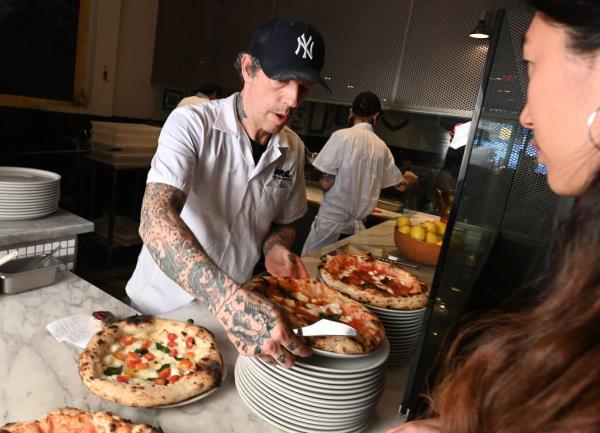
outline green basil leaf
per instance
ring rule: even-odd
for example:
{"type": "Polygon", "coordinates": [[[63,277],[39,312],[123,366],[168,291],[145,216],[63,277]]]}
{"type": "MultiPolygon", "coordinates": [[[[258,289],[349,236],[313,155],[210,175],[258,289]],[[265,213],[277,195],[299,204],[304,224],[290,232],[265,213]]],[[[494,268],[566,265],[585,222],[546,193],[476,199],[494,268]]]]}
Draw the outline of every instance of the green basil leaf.
{"type": "Polygon", "coordinates": [[[339,314],[330,314],[320,313],[320,318],[327,319],[334,321],[338,321],[339,323],[341,315],[339,314]]]}
{"type": "Polygon", "coordinates": [[[135,349],[134,352],[142,356],[149,352],[148,351],[146,348],[137,348],[139,349],[135,349]]]}
{"type": "Polygon", "coordinates": [[[119,375],[122,373],[123,367],[121,366],[119,367],[112,367],[106,368],[103,372],[104,375],[109,376],[115,375],[119,375]]]}
{"type": "Polygon", "coordinates": [[[159,343],[156,343],[156,349],[168,354],[171,352],[171,349],[159,343]]]}
{"type": "Polygon", "coordinates": [[[159,372],[160,372],[164,370],[165,369],[170,367],[170,364],[164,364],[156,371],[159,372]]]}

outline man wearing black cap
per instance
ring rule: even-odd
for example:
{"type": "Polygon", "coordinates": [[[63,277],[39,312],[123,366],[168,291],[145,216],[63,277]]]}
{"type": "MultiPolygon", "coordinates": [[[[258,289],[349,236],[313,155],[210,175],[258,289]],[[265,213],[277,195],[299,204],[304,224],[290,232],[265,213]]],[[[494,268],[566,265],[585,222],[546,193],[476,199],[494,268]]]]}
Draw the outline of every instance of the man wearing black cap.
{"type": "Polygon", "coordinates": [[[134,306],[145,313],[158,314],[175,309],[196,299],[205,303],[223,326],[240,353],[259,357],[291,367],[295,355],[306,356],[312,352],[287,326],[278,310],[269,301],[243,288],[263,250],[267,270],[273,275],[300,278],[308,276],[304,265],[289,249],[295,234],[289,225],[304,214],[307,208],[304,180],[304,146],[300,138],[285,125],[315,82],[324,84],[320,74],[324,59],[324,38],[311,26],[301,19],[275,19],[260,27],[253,36],[248,51],[239,55],[237,63],[243,82],[243,89],[230,97],[178,108],[172,112],[162,129],[157,150],[148,177],[141,215],[140,233],[144,243],[136,268],[127,286],[127,292],[134,306]]]}
{"type": "Polygon", "coordinates": [[[349,112],[349,121],[354,126],[334,132],[314,161],[312,165],[321,171],[320,186],[326,192],[303,248],[303,254],[316,250],[337,241],[341,234],[351,234],[364,228],[363,221],[375,208],[381,189],[393,186],[402,191],[418,178],[411,172],[407,171],[403,175],[395,164],[394,159],[387,145],[372,131],[381,111],[381,104],[379,98],[371,92],[363,92],[356,97],[349,112]]]}

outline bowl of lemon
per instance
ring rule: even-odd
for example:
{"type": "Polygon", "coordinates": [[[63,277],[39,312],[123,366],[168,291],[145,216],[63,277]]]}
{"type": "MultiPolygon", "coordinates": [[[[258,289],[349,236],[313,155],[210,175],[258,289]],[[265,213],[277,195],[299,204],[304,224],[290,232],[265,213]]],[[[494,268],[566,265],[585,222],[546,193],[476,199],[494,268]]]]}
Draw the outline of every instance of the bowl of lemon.
{"type": "Polygon", "coordinates": [[[413,224],[409,216],[403,215],[397,218],[394,230],[394,239],[396,246],[401,253],[408,258],[422,264],[431,265],[436,265],[439,257],[443,238],[446,228],[446,224],[438,220],[432,220],[424,221],[418,224],[413,224]]]}

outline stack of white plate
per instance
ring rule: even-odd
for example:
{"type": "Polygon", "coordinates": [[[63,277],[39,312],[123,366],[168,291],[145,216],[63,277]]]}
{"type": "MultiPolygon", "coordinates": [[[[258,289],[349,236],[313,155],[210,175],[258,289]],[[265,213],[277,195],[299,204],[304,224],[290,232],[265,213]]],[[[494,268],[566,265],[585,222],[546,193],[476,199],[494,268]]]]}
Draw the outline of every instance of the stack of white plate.
{"type": "Polygon", "coordinates": [[[415,310],[392,310],[379,308],[369,305],[364,305],[378,316],[384,326],[390,346],[390,353],[388,365],[402,365],[412,357],[415,351],[419,336],[422,328],[426,308],[415,310]]]}
{"type": "Polygon", "coordinates": [[[389,354],[389,345],[386,340],[380,348],[371,354],[360,356],[339,355],[335,357],[316,355],[298,360],[292,369],[272,366],[252,357],[238,357],[235,368],[235,377],[236,387],[243,401],[259,416],[269,423],[287,432],[298,433],[326,432],[331,433],[359,433],[366,429],[373,417],[374,410],[383,390],[385,379],[385,364],[389,354]]]}
{"type": "Polygon", "coordinates": [[[28,168],[0,166],[0,220],[27,220],[45,216],[57,210],[60,193],[60,175],[52,172],[28,168]]]}

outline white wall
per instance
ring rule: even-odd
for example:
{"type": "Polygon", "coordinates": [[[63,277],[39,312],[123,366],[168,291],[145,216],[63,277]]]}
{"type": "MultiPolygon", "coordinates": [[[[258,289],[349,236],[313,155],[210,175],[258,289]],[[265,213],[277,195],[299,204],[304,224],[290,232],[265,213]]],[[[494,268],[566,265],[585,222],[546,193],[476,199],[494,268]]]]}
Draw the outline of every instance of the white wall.
{"type": "Polygon", "coordinates": [[[87,103],[85,107],[53,107],[50,101],[40,108],[55,111],[107,116],[117,116],[156,120],[165,119],[169,112],[162,109],[163,89],[154,87],[150,84],[152,70],[155,30],[159,0],[93,0],[91,11],[86,86],[87,103]]]}
{"type": "Polygon", "coordinates": [[[124,0],[121,4],[118,48],[115,75],[115,87],[112,108],[112,114],[116,116],[140,118],[145,119],[163,119],[169,112],[162,110],[163,89],[151,85],[151,78],[157,15],[159,0],[124,0]]]}

